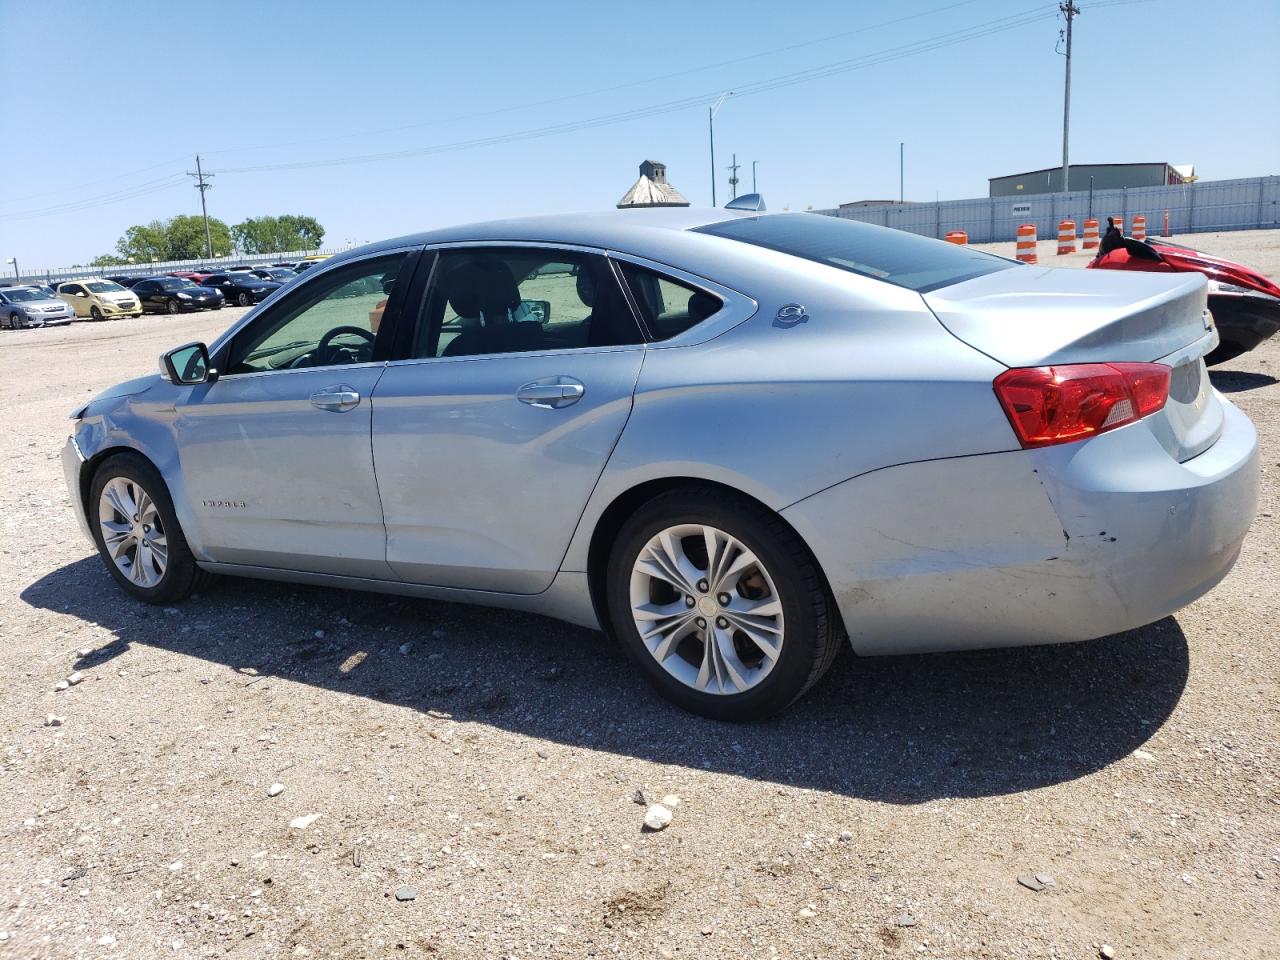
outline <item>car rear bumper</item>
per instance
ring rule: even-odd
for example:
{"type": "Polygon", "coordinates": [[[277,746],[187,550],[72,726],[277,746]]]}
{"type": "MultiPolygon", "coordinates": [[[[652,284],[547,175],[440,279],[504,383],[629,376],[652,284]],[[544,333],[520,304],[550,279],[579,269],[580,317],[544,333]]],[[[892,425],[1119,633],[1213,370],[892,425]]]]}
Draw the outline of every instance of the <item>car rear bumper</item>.
{"type": "Polygon", "coordinates": [[[75,516],[84,535],[93,543],[94,539],[85,512],[80,483],[82,470],[85,459],[76,443],[74,435],[70,435],[64,446],[61,456],[65,480],[75,516]]]}
{"type": "Polygon", "coordinates": [[[1231,570],[1255,512],[1258,486],[1258,446],[1253,424],[1239,410],[1223,398],[1223,433],[1212,447],[1184,464],[1173,461],[1142,422],[1076,444],[904,465],[854,478],[791,506],[782,512],[811,547],[828,578],[855,650],[864,654],[889,654],[1067,642],[1103,636],[1157,621],[1206,593],[1231,570]]]}

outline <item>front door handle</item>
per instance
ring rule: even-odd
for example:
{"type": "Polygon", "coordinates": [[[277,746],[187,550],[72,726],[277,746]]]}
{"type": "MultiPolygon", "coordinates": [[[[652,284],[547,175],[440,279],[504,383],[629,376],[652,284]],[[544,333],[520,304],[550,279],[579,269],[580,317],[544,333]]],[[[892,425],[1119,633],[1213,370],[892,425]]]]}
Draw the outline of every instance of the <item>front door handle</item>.
{"type": "Polygon", "coordinates": [[[360,401],[360,394],[352,387],[345,385],[328,387],[311,395],[310,402],[314,407],[324,410],[340,412],[350,410],[356,407],[360,401]]]}
{"type": "Polygon", "coordinates": [[[571,405],[581,399],[585,392],[585,385],[574,378],[562,375],[544,378],[522,385],[516,393],[517,400],[534,406],[544,408],[559,408],[571,405]]]}

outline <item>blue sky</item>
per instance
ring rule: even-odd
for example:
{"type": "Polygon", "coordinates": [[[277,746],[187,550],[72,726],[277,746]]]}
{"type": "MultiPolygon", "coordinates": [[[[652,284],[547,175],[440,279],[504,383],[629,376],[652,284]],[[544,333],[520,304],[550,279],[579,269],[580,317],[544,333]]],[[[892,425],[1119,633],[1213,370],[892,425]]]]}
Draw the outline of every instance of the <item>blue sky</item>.
{"type": "MultiPolygon", "coordinates": [[[[666,162],[670,179],[697,206],[711,202],[706,103],[720,90],[736,90],[715,119],[719,203],[728,199],[726,164],[736,150],[745,193],[752,159],[771,210],[898,196],[898,141],[906,141],[906,198],[921,201],[986,195],[986,178],[1060,163],[1063,58],[1055,55],[1056,3],[1027,0],[898,0],[894,2],[569,2],[236,2],[205,4],[0,0],[0,32],[9,53],[0,168],[0,260],[17,255],[24,270],[82,262],[107,251],[130,224],[199,210],[199,196],[185,176],[199,151],[215,175],[209,212],[231,224],[252,215],[305,212],[327,227],[326,245],[372,240],[450,223],[509,215],[610,208],[633,182],[642,158],[666,162]],[[535,138],[526,133],[685,101],[687,105],[535,138]],[[752,92],[768,81],[804,71],[828,75],[752,92]],[[405,157],[308,167],[301,164],[399,152],[405,157]],[[885,61],[843,70],[851,61],[881,54],[885,61]],[[937,48],[901,56],[930,38],[937,48]],[[453,145],[492,138],[502,142],[459,148],[453,145]]],[[[1238,0],[1213,6],[1192,0],[1077,0],[1071,144],[1073,162],[1164,161],[1195,164],[1203,180],[1280,173],[1280,5],[1273,0],[1238,0]]]]}

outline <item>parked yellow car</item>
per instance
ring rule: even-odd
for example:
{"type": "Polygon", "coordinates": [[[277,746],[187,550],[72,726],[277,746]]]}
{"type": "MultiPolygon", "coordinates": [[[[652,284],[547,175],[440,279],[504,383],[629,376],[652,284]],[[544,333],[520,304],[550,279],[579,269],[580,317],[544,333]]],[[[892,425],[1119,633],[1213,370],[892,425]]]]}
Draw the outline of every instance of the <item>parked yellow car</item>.
{"type": "Polygon", "coordinates": [[[72,307],[77,317],[101,320],[125,316],[138,317],[142,315],[141,300],[129,290],[113,281],[96,278],[61,282],[56,289],[56,296],[72,307]]]}

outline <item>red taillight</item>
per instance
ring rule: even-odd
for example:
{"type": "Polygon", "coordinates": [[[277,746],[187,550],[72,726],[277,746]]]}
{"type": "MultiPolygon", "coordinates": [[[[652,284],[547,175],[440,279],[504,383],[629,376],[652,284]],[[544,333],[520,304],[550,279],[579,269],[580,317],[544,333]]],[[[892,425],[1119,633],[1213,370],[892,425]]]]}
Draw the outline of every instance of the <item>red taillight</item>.
{"type": "Polygon", "coordinates": [[[994,390],[1024,448],[1035,447],[1075,441],[1128,424],[1158,411],[1165,405],[1169,392],[1171,368],[1165,365],[1150,363],[1095,363],[1011,369],[995,378],[994,390]]]}

